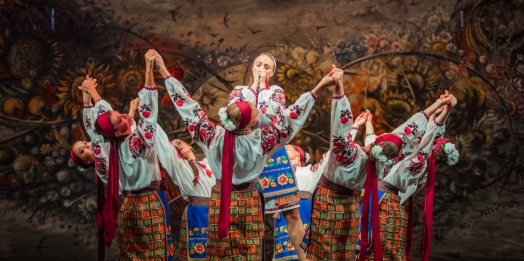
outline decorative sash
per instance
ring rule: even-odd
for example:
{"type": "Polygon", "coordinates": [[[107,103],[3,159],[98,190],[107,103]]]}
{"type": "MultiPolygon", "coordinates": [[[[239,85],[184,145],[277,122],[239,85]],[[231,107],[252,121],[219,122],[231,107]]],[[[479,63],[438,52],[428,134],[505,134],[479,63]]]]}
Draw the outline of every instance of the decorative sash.
{"type": "Polygon", "coordinates": [[[207,205],[199,204],[189,204],[186,209],[187,231],[188,231],[187,250],[188,256],[191,260],[196,259],[205,260],[206,256],[206,244],[208,236],[207,232],[208,228],[208,214],[209,208],[207,205]]]}
{"type": "Polygon", "coordinates": [[[265,200],[287,195],[298,192],[297,183],[295,179],[294,170],[289,160],[285,147],[284,147],[273,154],[273,156],[267,160],[265,167],[256,183],[257,187],[262,193],[265,200]]]}
{"type": "MultiPolygon", "coordinates": [[[[274,250],[273,261],[295,260],[299,260],[294,247],[292,245],[288,234],[287,225],[286,219],[281,212],[279,218],[274,218],[274,250]]],[[[301,219],[304,225],[305,231],[306,232],[302,243],[300,247],[305,249],[309,243],[310,235],[310,227],[311,223],[312,207],[313,201],[310,199],[301,199],[300,204],[299,211],[301,219]]]]}

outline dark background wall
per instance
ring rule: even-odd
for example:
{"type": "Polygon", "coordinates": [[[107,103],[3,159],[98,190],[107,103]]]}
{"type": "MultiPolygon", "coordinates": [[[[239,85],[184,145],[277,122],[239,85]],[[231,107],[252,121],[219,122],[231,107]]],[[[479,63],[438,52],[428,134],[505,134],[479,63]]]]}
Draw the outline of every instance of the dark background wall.
{"type": "MultiPolygon", "coordinates": [[[[217,119],[217,109],[225,105],[230,89],[249,80],[249,63],[261,52],[273,53],[278,63],[277,73],[272,81],[284,88],[288,102],[292,102],[302,93],[312,88],[330,68],[332,63],[346,70],[345,87],[355,115],[367,108],[373,111],[377,133],[390,131],[414,113],[424,108],[448,88],[460,100],[446,126],[446,135],[455,141],[462,157],[453,168],[440,166],[437,174],[434,242],[431,260],[524,260],[524,244],[521,240],[524,190],[523,182],[524,88],[522,81],[524,72],[523,38],[524,28],[524,0],[492,1],[355,0],[217,1],[191,0],[186,1],[32,0],[0,0],[0,186],[0,260],[96,260],[95,187],[92,170],[79,169],[70,162],[68,154],[73,141],[86,137],[81,121],[82,105],[81,95],[76,88],[87,74],[97,78],[100,93],[117,109],[124,110],[143,84],[143,54],[152,47],[161,53],[173,75],[181,80],[210,116],[217,119]],[[51,27],[50,14],[54,7],[56,23],[51,27]]],[[[326,92],[317,103],[304,130],[297,136],[296,143],[308,149],[315,161],[328,149],[330,94],[326,92]]],[[[162,79],[157,75],[162,107],[159,121],[171,137],[188,138],[184,126],[165,93],[162,79]]],[[[422,197],[417,202],[416,239],[420,234],[422,197]]]]}

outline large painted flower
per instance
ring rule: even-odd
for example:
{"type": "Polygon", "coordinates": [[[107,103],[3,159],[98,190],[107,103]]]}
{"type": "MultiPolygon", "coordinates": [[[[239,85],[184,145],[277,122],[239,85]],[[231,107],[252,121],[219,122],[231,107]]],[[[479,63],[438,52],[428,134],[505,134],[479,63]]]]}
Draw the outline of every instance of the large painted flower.
{"type": "Polygon", "coordinates": [[[411,92],[412,98],[425,100],[429,98],[434,90],[438,87],[437,82],[437,74],[432,71],[428,70],[428,68],[417,61],[410,61],[409,59],[402,62],[396,69],[388,71],[387,76],[390,83],[390,88],[395,88],[401,92],[407,91],[411,92]]]}
{"type": "Polygon", "coordinates": [[[418,111],[419,107],[415,104],[415,100],[411,96],[409,92],[404,92],[394,91],[394,92],[390,90],[382,97],[381,102],[384,109],[385,117],[390,126],[398,126],[405,122],[406,120],[418,111]]]}
{"type": "Polygon", "coordinates": [[[309,89],[309,87],[317,83],[322,78],[322,74],[321,70],[313,68],[309,66],[302,68],[297,62],[291,61],[288,63],[283,65],[278,69],[277,74],[279,81],[285,89],[286,97],[290,102],[294,102],[302,93],[309,89]]]}
{"type": "Polygon", "coordinates": [[[73,71],[69,71],[67,75],[60,81],[59,93],[58,96],[60,100],[59,103],[64,106],[65,114],[75,119],[81,111],[83,107],[82,92],[78,88],[85,79],[87,74],[97,80],[97,90],[101,96],[116,108],[119,105],[121,105],[121,92],[116,88],[116,84],[113,80],[113,75],[108,66],[102,64],[96,65],[93,61],[89,61],[83,68],[77,68],[73,71]]]}
{"type": "Polygon", "coordinates": [[[228,100],[228,93],[216,88],[209,84],[205,84],[198,89],[193,93],[192,98],[199,103],[203,110],[211,120],[212,119],[219,122],[220,118],[218,115],[218,110],[222,107],[227,106],[228,100]]]}
{"type": "Polygon", "coordinates": [[[123,90],[126,95],[131,95],[131,97],[137,97],[137,94],[143,85],[145,80],[144,75],[144,58],[141,51],[136,51],[133,49],[130,51],[116,56],[117,61],[121,64],[121,68],[118,72],[117,81],[117,85],[120,90],[123,90]]]}

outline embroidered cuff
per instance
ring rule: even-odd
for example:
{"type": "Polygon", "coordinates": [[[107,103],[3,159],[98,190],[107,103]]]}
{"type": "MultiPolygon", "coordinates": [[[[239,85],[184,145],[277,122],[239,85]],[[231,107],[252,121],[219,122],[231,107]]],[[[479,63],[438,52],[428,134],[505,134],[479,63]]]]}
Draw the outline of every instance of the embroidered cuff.
{"type": "Polygon", "coordinates": [[[366,138],[367,137],[375,136],[375,133],[370,133],[366,134],[366,138]]]}
{"type": "Polygon", "coordinates": [[[84,109],[93,108],[94,108],[94,105],[92,104],[88,104],[90,105],[84,105],[84,109]]]}
{"type": "Polygon", "coordinates": [[[154,84],[153,86],[144,86],[145,89],[153,91],[158,89],[157,88],[154,84]]]}
{"type": "Polygon", "coordinates": [[[343,94],[339,95],[333,95],[333,99],[340,99],[346,96],[343,94]]]}
{"type": "Polygon", "coordinates": [[[429,116],[425,111],[421,111],[421,115],[422,113],[425,117],[427,121],[429,118],[429,116]]]}
{"type": "Polygon", "coordinates": [[[311,91],[309,91],[309,92],[316,101],[318,97],[315,93],[314,93],[311,91]]]}
{"type": "Polygon", "coordinates": [[[434,122],[437,126],[442,126],[445,124],[443,123],[438,123],[435,119],[434,122]]]}
{"type": "Polygon", "coordinates": [[[353,126],[352,129],[355,130],[359,130],[359,127],[357,127],[353,126]]]}
{"type": "Polygon", "coordinates": [[[95,101],[95,104],[99,102],[99,101],[103,101],[104,99],[101,97],[95,101]]]}
{"type": "Polygon", "coordinates": [[[173,75],[172,77],[169,73],[168,75],[164,77],[164,80],[166,80],[173,77],[173,75]]]}

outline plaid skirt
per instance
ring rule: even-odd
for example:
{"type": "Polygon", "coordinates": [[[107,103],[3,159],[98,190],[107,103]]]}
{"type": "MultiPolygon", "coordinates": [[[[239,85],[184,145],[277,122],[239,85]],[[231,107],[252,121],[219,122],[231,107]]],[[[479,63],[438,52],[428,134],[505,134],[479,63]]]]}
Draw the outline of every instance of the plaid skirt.
{"type": "Polygon", "coordinates": [[[118,213],[117,224],[117,240],[120,246],[119,257],[119,261],[154,261],[173,260],[173,247],[171,233],[170,221],[167,209],[167,199],[164,191],[160,190],[158,191],[148,191],[138,194],[128,194],[125,199],[118,213]]]}
{"type": "MultiPolygon", "coordinates": [[[[390,193],[385,193],[379,205],[380,210],[380,231],[381,245],[383,248],[383,261],[406,261],[406,252],[407,224],[407,214],[405,208],[400,205],[400,196],[390,193]]],[[[368,253],[368,261],[374,260],[373,255],[373,248],[368,253]]]]}
{"type": "Polygon", "coordinates": [[[262,260],[263,252],[263,245],[264,229],[262,205],[260,195],[253,183],[240,189],[234,185],[231,197],[230,218],[230,231],[228,236],[221,240],[218,237],[218,221],[220,209],[220,198],[221,194],[219,181],[217,179],[217,185],[213,186],[209,211],[209,227],[208,232],[207,255],[206,260],[235,261],[255,261],[262,260]]]}
{"type": "Polygon", "coordinates": [[[322,185],[315,192],[313,203],[313,209],[311,223],[311,231],[310,244],[308,248],[307,258],[311,260],[351,260],[355,258],[355,250],[358,234],[358,226],[359,216],[358,212],[359,202],[359,194],[355,192],[351,194],[337,194],[334,190],[322,185]]]}

